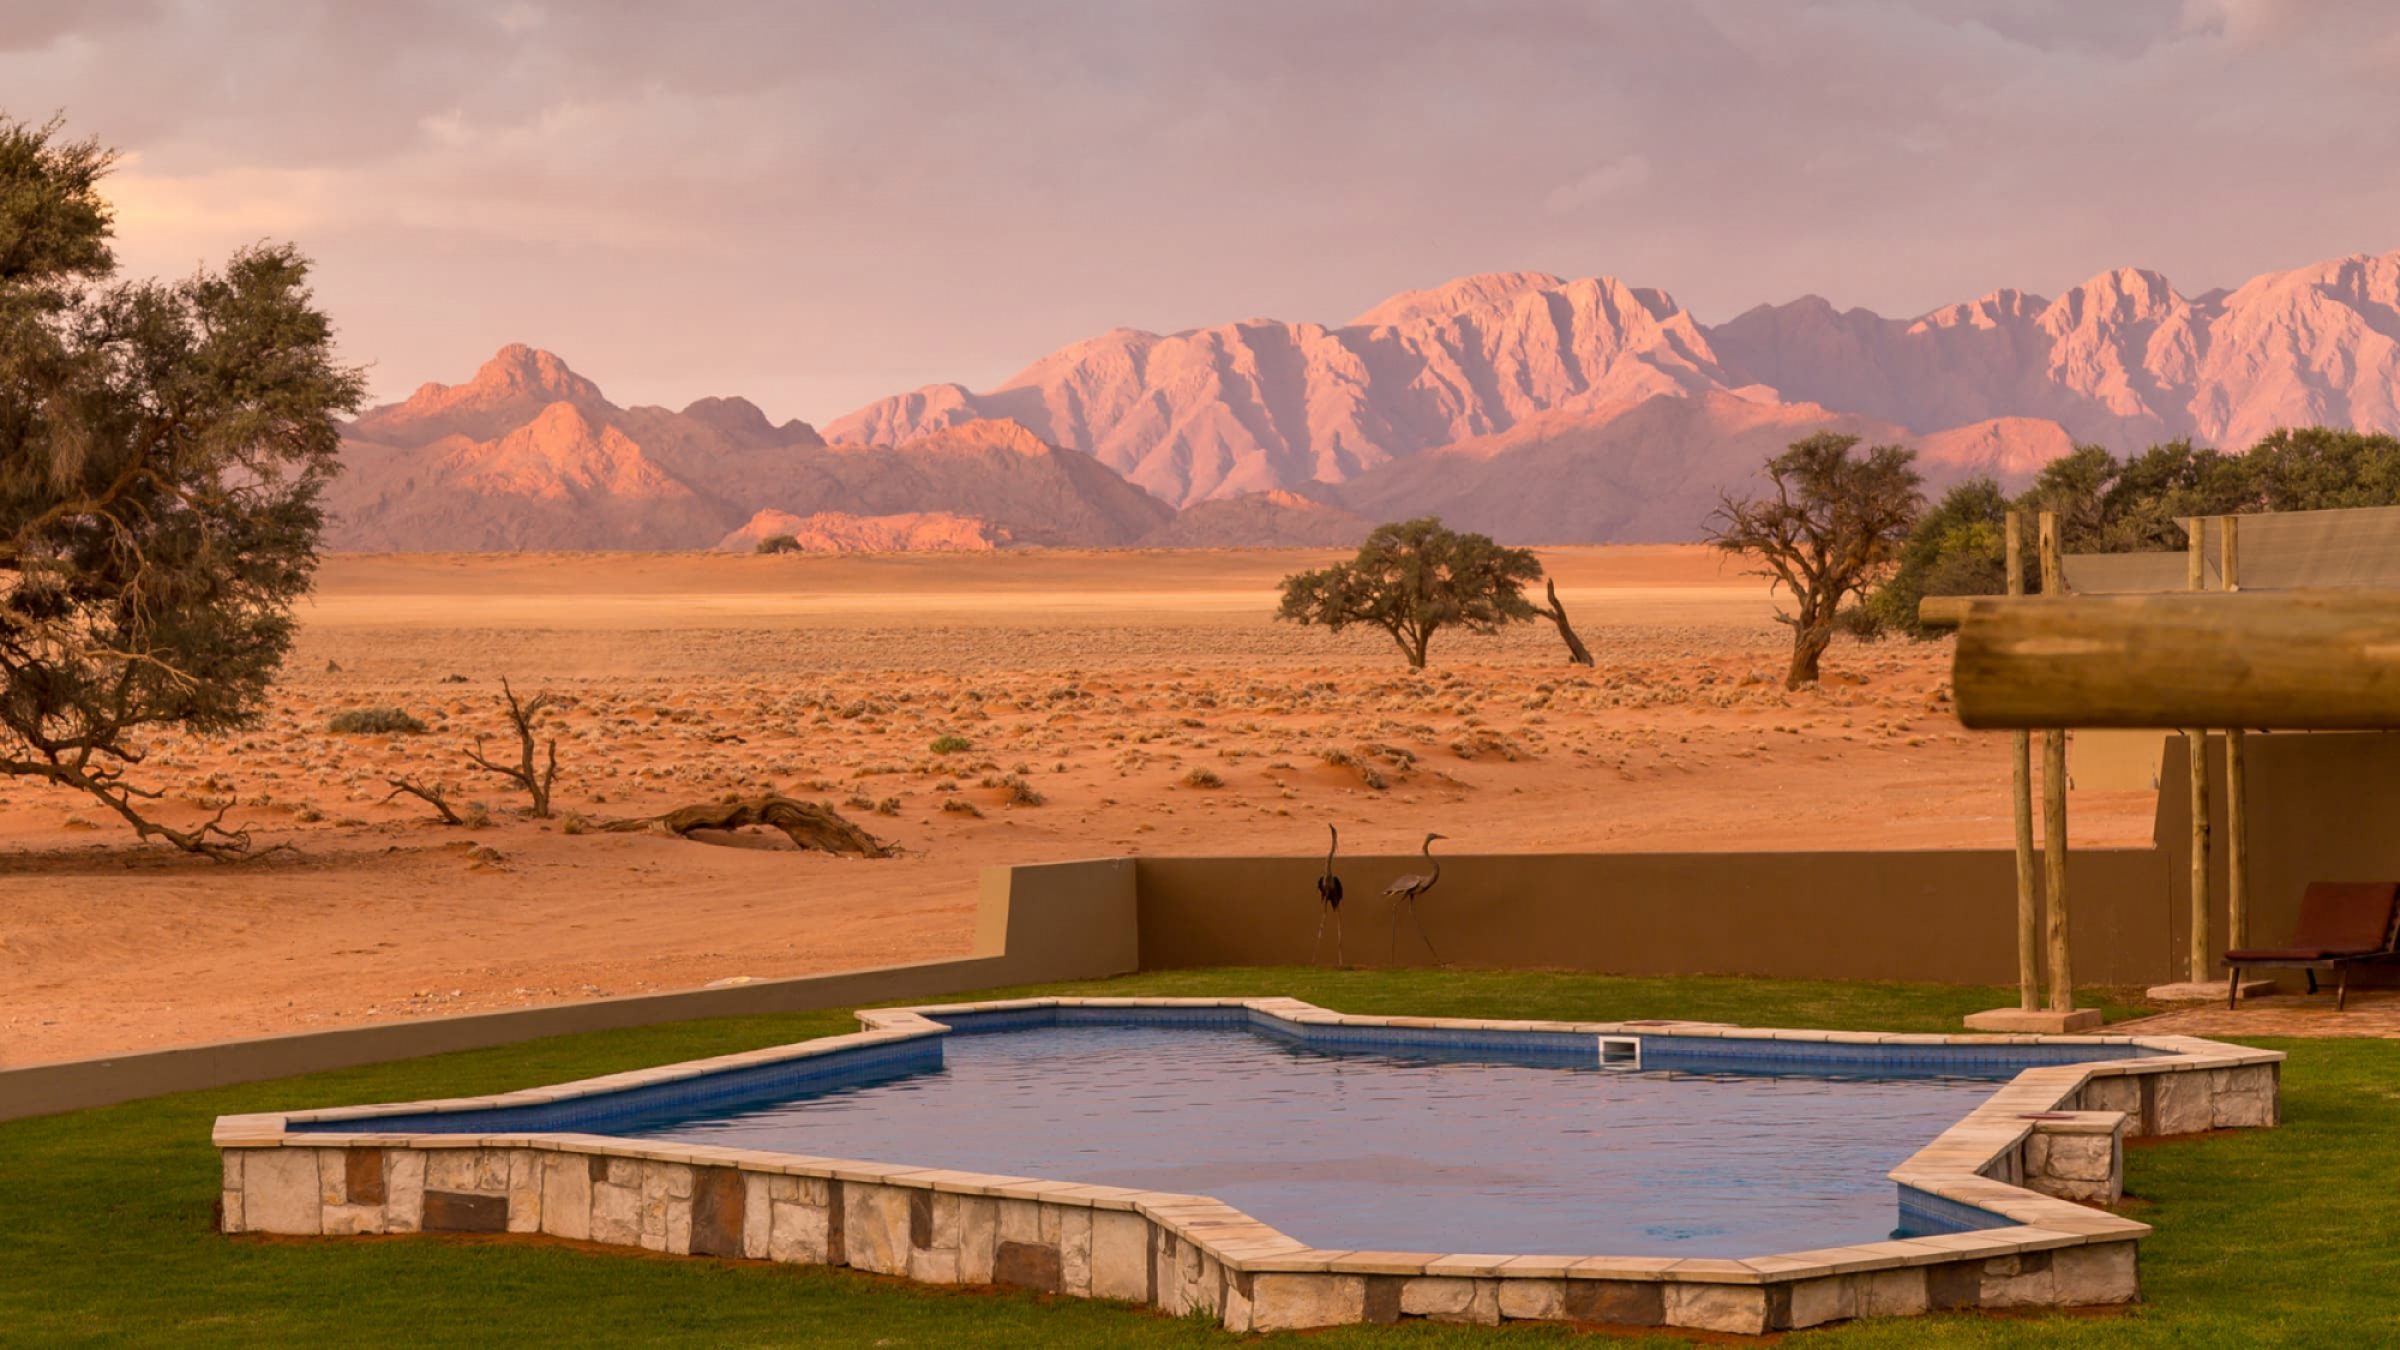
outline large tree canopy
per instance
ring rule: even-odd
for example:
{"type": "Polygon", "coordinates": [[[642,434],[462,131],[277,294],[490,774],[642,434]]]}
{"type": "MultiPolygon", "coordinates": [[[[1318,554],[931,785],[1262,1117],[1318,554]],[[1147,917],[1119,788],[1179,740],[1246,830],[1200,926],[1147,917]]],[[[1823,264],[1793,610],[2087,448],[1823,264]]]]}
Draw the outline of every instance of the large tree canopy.
{"type": "Polygon", "coordinates": [[[313,306],[304,258],[286,245],[238,252],[224,270],[172,283],[114,280],[110,212],[98,189],[113,157],[91,141],[62,141],[57,124],[0,122],[0,755],[0,774],[35,777],[90,793],[147,836],[222,857],[247,848],[247,836],[213,821],[178,829],[150,818],[140,803],[158,795],[129,781],[145,727],[216,731],[249,723],[292,641],[291,603],[307,589],[314,567],[322,485],[338,469],[339,417],[361,402],[361,375],[336,361],[331,323],[313,306]]]}
{"type": "Polygon", "coordinates": [[[1819,679],[1821,659],[1852,603],[1887,571],[1922,506],[1912,450],[1890,445],[1872,447],[1864,456],[1852,456],[1858,437],[1823,432],[1795,443],[1766,463],[1771,493],[1750,499],[1724,496],[1711,524],[1710,541],[1721,549],[1756,559],[1760,571],[1791,596],[1795,608],[1776,617],[1793,630],[1794,649],[1785,685],[1795,689],[1819,679]]]}
{"type": "Polygon", "coordinates": [[[1864,605],[1868,621],[1878,633],[1891,628],[1913,633],[1922,631],[1917,618],[1918,603],[1926,596],[1998,593],[2005,589],[2005,516],[2010,504],[1997,483],[1977,476],[1952,488],[1936,505],[1921,516],[1897,555],[1897,567],[1867,595],[1864,605]]]}
{"type": "MultiPolygon", "coordinates": [[[[2388,435],[2315,427],[2274,431],[2244,454],[2194,447],[2187,441],[2164,442],[2121,461],[2100,446],[2083,446],[2043,467],[2031,485],[2011,502],[1988,480],[1971,480],[1952,489],[1919,523],[1901,553],[1900,565],[1871,598],[1870,607],[1879,623],[1924,638],[1942,634],[1917,622],[1917,601],[1928,595],[1998,594],[2004,587],[2003,519],[2008,509],[2057,512],[2061,545],[2069,552],[2141,552],[2182,550],[2187,542],[2179,520],[2196,516],[2400,505],[2400,441],[2388,435]]],[[[2038,591],[2037,569],[2028,566],[2029,587],[2038,591]]],[[[2030,530],[2023,547],[2033,548],[2030,530]]]]}
{"type": "Polygon", "coordinates": [[[1541,565],[1530,550],[1501,547],[1486,535],[1452,531],[1434,517],[1378,526],[1350,561],[1284,578],[1278,619],[1309,625],[1321,625],[1337,631],[1357,623],[1381,629],[1393,638],[1413,669],[1424,667],[1433,634],[1449,626],[1487,635],[1541,613],[1524,596],[1522,587],[1543,575],[1541,565]]]}

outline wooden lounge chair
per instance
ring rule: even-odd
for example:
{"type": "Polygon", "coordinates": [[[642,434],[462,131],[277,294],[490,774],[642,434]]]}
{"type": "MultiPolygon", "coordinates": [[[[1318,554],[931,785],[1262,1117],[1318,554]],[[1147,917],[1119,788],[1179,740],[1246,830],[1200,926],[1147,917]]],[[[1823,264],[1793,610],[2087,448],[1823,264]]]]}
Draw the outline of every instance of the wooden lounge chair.
{"type": "Polygon", "coordinates": [[[2228,1008],[2237,1006],[2244,967],[2294,967],[2306,970],[2310,994],[2318,992],[2316,971],[2322,967],[2337,972],[2336,1010],[2341,1011],[2346,1001],[2347,974],[2353,965],[2400,959],[2400,882],[2342,883],[2311,882],[2302,897],[2290,947],[2231,950],[2224,956],[2229,969],[2228,1008]]]}

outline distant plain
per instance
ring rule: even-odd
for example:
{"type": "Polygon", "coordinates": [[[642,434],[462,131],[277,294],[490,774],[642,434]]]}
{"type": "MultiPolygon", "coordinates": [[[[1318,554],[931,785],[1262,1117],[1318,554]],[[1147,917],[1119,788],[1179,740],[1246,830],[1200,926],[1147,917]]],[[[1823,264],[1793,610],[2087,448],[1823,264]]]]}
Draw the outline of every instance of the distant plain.
{"type": "MultiPolygon", "coordinates": [[[[228,737],[156,737],[145,781],[168,791],[167,817],[192,820],[232,798],[230,820],[295,849],[241,864],[212,864],[146,848],[86,799],[18,782],[0,791],[0,1064],[942,957],[965,950],[981,867],[1097,855],[1323,851],[1327,823],[1341,827],[1352,887],[1381,885],[1383,862],[1438,828],[1452,852],[2005,846],[2010,838],[2005,739],[1959,731],[1946,700],[1948,644],[1837,645],[1823,688],[1788,694],[1779,682],[1789,643],[1764,582],[1701,546],[1542,550],[1599,668],[1574,669],[1546,621],[1491,638],[1446,633],[1419,674],[1380,633],[1331,634],[1272,621],[1276,579],[1337,555],[1304,551],[1080,552],[753,557],[717,554],[338,554],[327,560],[264,723],[228,737]],[[569,833],[565,816],[628,816],[765,790],[831,803],[907,852],[888,862],[794,854],[773,835],[701,843],[648,834],[569,833]],[[521,820],[506,784],[465,767],[461,750],[502,731],[501,677],[575,700],[557,722],[560,820],[521,820]],[[399,773],[438,781],[492,809],[488,827],[452,829],[385,783],[399,773]],[[429,726],[415,735],[335,735],[325,725],[337,711],[401,707],[429,726]]],[[[2076,843],[2146,841],[2149,793],[2077,793],[2076,843]]]]}

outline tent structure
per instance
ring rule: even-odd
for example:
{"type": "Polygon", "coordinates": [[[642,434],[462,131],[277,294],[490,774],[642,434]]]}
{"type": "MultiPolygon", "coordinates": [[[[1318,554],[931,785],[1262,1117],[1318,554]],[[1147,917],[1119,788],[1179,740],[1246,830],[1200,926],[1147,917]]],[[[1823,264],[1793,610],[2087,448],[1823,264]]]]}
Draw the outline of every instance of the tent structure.
{"type": "MultiPolygon", "coordinates": [[[[2046,594],[2028,601],[2014,572],[2019,521],[2010,518],[2010,598],[1942,602],[1941,616],[1963,627],[1953,675],[1961,720],[1970,726],[2017,729],[2020,923],[2029,924],[2031,859],[2025,733],[2042,728],[2046,746],[2044,864],[2064,852],[2063,727],[2171,728],[2186,737],[2192,763],[2201,763],[2210,727],[2224,728],[2227,773],[2228,947],[2246,942],[2247,886],[2243,736],[2250,729],[2400,729],[2400,507],[2185,518],[2185,552],[2060,556],[2053,516],[2040,520],[2046,594]]],[[[2209,982],[2209,806],[2206,774],[2189,774],[2192,819],[2191,944],[2187,984],[2152,991],[2196,993],[2209,982]]],[[[2024,952],[2021,1008],[1976,1015],[1969,1023],[1997,1029],[2072,1029],[2076,1020],[2069,971],[2053,956],[2049,1007],[2040,1010],[2032,991],[2038,971],[2024,952]]],[[[2063,880],[2045,888],[2053,952],[2065,923],[2063,880]]]]}
{"type": "Polygon", "coordinates": [[[2200,587],[2193,587],[2189,552],[2066,554],[2062,560],[2067,593],[2077,595],[2124,595],[2236,589],[2225,581],[2229,556],[2238,564],[2238,589],[2245,591],[2326,590],[2400,590],[2400,506],[2180,519],[2188,538],[2196,525],[2211,521],[2234,521],[2236,546],[2229,554],[2223,527],[2199,529],[2200,587]]]}

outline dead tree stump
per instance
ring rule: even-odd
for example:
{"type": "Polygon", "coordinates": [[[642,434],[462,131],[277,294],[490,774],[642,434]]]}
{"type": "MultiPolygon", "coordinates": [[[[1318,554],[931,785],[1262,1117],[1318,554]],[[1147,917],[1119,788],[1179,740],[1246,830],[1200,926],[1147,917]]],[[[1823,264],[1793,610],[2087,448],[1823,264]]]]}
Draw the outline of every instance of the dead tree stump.
{"type": "Polygon", "coordinates": [[[1568,650],[1570,662],[1587,667],[1595,666],[1595,660],[1571,626],[1558,596],[1554,580],[1545,579],[1548,608],[1535,606],[1535,613],[1553,620],[1568,650]]]}

